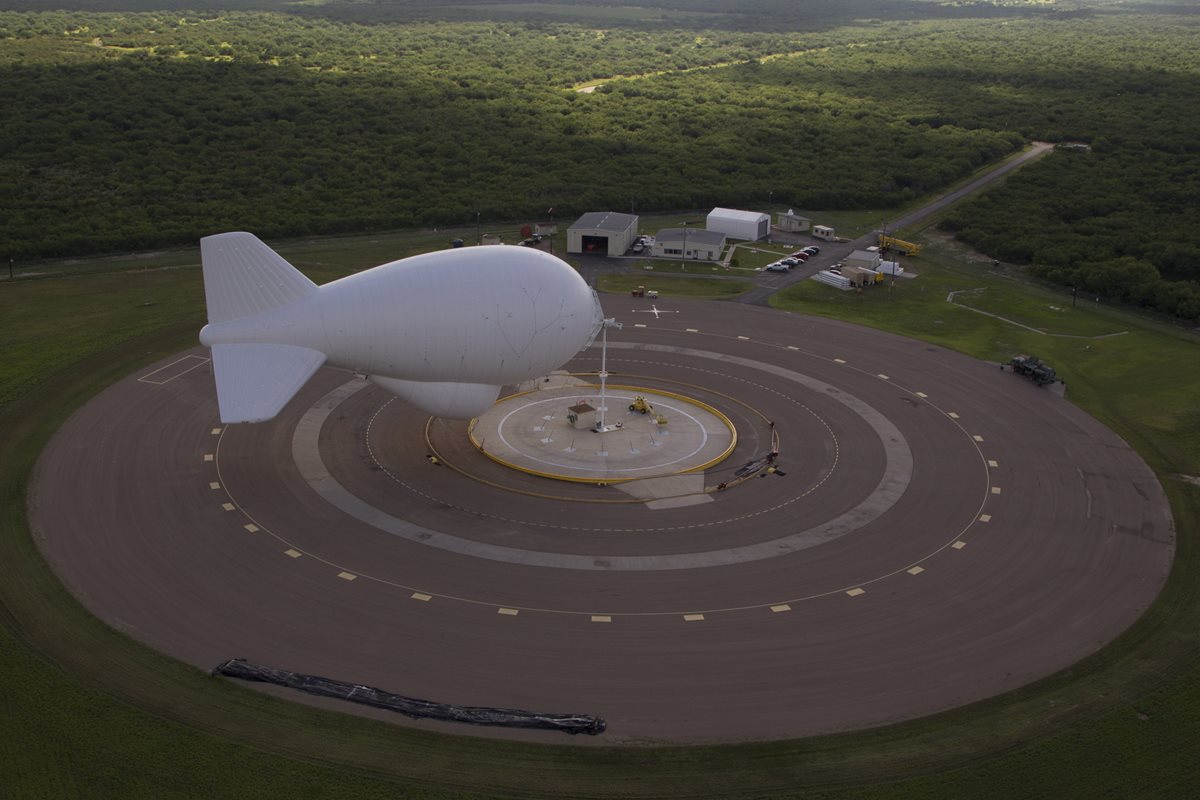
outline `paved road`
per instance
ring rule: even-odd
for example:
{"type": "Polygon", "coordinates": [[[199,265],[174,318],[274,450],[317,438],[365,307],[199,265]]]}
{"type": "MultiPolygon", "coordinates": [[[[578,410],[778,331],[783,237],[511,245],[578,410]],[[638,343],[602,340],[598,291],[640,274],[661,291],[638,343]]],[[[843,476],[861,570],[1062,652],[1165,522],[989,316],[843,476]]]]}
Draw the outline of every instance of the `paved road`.
{"type": "MultiPolygon", "coordinates": [[[[770,419],[781,437],[783,474],[758,478],[676,508],[651,510],[615,488],[568,485],[513,473],[475,454],[457,423],[429,422],[373,387],[333,401],[315,436],[327,478],[304,478],[292,450],[304,417],[349,376],[323,369],[275,422],[221,427],[203,349],[161,372],[156,365],[109,388],[67,422],[42,455],[32,491],[31,517],[44,551],[69,588],[99,618],[170,655],[205,669],[233,656],[445,702],[599,714],[610,722],[607,734],[578,744],[767,739],[827,733],[913,718],[999,694],[1066,667],[1112,640],[1153,602],[1170,568],[1175,542],[1167,504],[1153,473],[1119,438],[1066,401],[1009,373],[937,347],[840,323],[739,304],[663,301],[664,316],[637,313],[626,298],[607,297],[605,312],[637,319],[614,338],[608,366],[621,380],[693,395],[720,407],[744,435],[733,457],[703,477],[710,490],[767,447],[770,419]],[[330,480],[350,489],[369,513],[353,516],[333,506],[315,489],[330,480]],[[887,481],[889,466],[908,453],[913,461],[904,486],[887,481]],[[451,537],[478,545],[474,553],[432,545],[451,537]],[[423,457],[432,443],[449,465],[435,466],[423,457]],[[696,554],[718,554],[710,566],[695,566],[696,554]],[[525,552],[528,560],[486,557],[525,552]],[[883,511],[854,517],[864,505],[883,511]]],[[[561,734],[465,730],[361,712],[431,729],[560,743],[561,734]]],[[[594,349],[573,363],[582,372],[599,366],[594,349]]]]}
{"type": "MultiPolygon", "coordinates": [[[[769,296],[788,286],[811,277],[819,271],[827,268],[841,261],[853,251],[877,244],[877,232],[873,231],[846,243],[814,242],[823,249],[820,254],[794,269],[789,273],[761,273],[758,277],[754,288],[733,299],[737,302],[758,305],[765,305],[769,296]]],[[[954,204],[1049,151],[1054,145],[1037,141],[1031,148],[1019,156],[996,167],[962,187],[939,197],[922,207],[890,221],[888,225],[889,230],[898,230],[918,223],[954,204]]]]}

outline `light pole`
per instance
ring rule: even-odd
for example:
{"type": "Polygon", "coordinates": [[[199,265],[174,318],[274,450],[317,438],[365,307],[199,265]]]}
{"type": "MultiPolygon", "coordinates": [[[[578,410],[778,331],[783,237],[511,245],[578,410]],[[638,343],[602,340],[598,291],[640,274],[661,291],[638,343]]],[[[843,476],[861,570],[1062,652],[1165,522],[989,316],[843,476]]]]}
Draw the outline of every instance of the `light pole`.
{"type": "Polygon", "coordinates": [[[482,241],[481,234],[480,211],[476,210],[477,234],[477,245],[481,245],[482,241]]]}
{"type": "Polygon", "coordinates": [[[688,221],[684,221],[682,224],[683,228],[683,249],[682,258],[686,261],[688,255],[687,244],[687,231],[688,221]]]}

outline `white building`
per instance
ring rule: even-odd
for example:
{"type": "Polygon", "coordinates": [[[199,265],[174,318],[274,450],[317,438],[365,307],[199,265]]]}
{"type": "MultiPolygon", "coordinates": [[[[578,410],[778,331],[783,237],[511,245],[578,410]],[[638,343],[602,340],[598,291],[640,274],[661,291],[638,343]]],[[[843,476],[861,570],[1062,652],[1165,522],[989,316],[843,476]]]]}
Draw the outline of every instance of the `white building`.
{"type": "Polygon", "coordinates": [[[696,228],[683,227],[663,229],[657,233],[651,252],[654,256],[692,260],[719,260],[725,244],[726,238],[724,233],[696,228]]]}
{"type": "Polygon", "coordinates": [[[612,212],[588,212],[581,216],[567,231],[567,252],[571,253],[613,256],[623,255],[633,244],[636,238],[639,218],[635,215],[612,212]]]}
{"type": "Polygon", "coordinates": [[[706,221],[706,230],[719,232],[730,238],[754,241],[766,238],[770,234],[771,224],[769,215],[764,213],[723,208],[717,207],[708,214],[706,221]]]}

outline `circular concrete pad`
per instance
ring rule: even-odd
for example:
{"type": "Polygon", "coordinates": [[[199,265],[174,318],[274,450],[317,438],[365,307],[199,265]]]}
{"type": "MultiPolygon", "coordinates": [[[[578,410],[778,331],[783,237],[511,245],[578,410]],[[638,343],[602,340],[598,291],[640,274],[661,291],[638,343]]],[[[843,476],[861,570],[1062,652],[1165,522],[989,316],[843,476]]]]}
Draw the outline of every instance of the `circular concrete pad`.
{"type": "Polygon", "coordinates": [[[472,423],[469,430],[471,441],[482,453],[505,466],[538,476],[570,481],[604,484],[675,475],[707,469],[727,458],[736,445],[737,436],[732,422],[716,408],[683,395],[630,386],[607,386],[602,398],[599,386],[556,387],[506,397],[472,423]],[[638,396],[651,405],[651,414],[632,409],[638,396]],[[604,432],[595,430],[603,418],[604,432]]]}
{"type": "MultiPolygon", "coordinates": [[[[350,375],[321,369],[277,419],[258,425],[222,426],[207,370],[170,367],[205,362],[203,349],[154,365],[110,387],[67,421],[43,454],[29,492],[34,538],[75,596],[103,621],[163,652],[206,670],[231,656],[442,702],[600,715],[610,724],[604,736],[575,743],[736,741],[800,736],[888,724],[992,697],[1068,667],[1122,633],[1154,600],[1170,569],[1175,539],[1169,508],[1154,473],[1120,438],[1062,398],[985,363],[931,345],[832,321],[722,303],[671,300],[672,314],[609,340],[608,367],[615,383],[677,390],[721,408],[739,431],[735,453],[702,474],[711,487],[769,450],[768,419],[781,440],[780,473],[748,478],[735,490],[706,492],[703,504],[668,507],[633,499],[620,487],[547,480],[493,463],[469,444],[463,423],[430,422],[376,387],[339,396],[350,375]],[[428,461],[431,430],[445,461],[428,461]],[[362,501],[342,508],[334,496],[362,501]]],[[[564,743],[561,734],[483,730],[406,721],[381,712],[372,716],[441,731],[564,743]]],[[[566,367],[579,374],[600,369],[600,348],[590,348],[566,367]]],[[[606,298],[606,312],[626,315],[628,300],[606,298]]]]}

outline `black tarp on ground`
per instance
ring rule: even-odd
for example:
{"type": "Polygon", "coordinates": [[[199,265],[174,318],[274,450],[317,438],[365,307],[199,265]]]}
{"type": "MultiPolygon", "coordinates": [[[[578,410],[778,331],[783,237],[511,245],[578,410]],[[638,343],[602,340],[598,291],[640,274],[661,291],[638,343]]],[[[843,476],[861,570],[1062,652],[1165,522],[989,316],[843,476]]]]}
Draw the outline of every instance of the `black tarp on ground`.
{"type": "Polygon", "coordinates": [[[585,715],[547,714],[515,709],[458,706],[411,698],[370,687],[253,664],[242,659],[231,659],[214,668],[213,673],[246,680],[276,684],[316,695],[341,699],[394,711],[416,719],[432,719],[478,725],[536,729],[559,730],[573,735],[581,733],[597,736],[607,728],[602,718],[585,715]]]}

